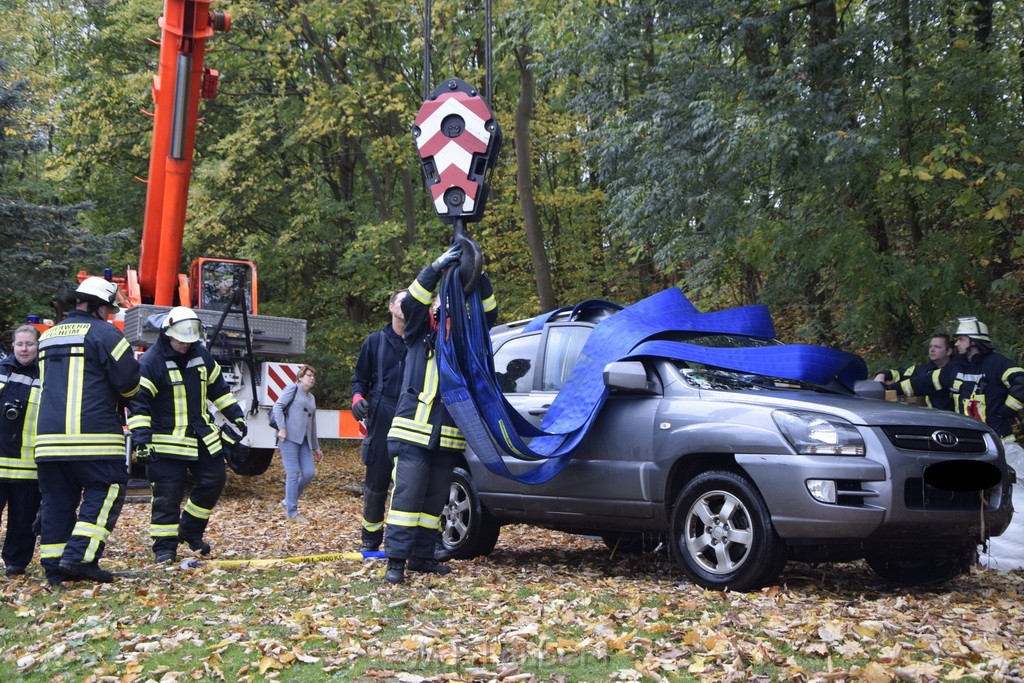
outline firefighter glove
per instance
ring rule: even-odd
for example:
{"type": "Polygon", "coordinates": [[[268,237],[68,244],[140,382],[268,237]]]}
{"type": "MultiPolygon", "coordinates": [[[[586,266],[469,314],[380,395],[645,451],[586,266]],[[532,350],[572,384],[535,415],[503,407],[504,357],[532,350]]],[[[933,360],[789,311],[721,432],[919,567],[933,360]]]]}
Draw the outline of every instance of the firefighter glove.
{"type": "Polygon", "coordinates": [[[369,403],[362,395],[357,393],[352,397],[352,413],[354,418],[358,421],[363,421],[367,416],[369,407],[369,403]]]}
{"type": "Polygon", "coordinates": [[[444,269],[460,259],[461,255],[461,243],[457,243],[449,248],[446,252],[437,258],[432,264],[433,269],[438,272],[440,272],[444,269]]]}
{"type": "Polygon", "coordinates": [[[135,457],[137,462],[142,463],[148,463],[151,459],[153,455],[153,448],[148,444],[137,444],[135,451],[135,457]]]}
{"type": "Polygon", "coordinates": [[[220,436],[222,441],[228,445],[233,446],[240,441],[243,437],[228,425],[223,425],[220,429],[220,436]]]}
{"type": "Polygon", "coordinates": [[[245,437],[248,431],[247,424],[243,416],[234,421],[235,430],[236,429],[240,435],[239,440],[245,437]]]}

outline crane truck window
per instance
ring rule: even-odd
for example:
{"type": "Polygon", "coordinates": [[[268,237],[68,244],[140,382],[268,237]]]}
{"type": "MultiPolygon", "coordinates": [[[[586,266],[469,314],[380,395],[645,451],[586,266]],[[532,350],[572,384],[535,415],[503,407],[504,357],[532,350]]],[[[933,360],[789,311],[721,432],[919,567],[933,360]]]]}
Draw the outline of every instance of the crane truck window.
{"type": "Polygon", "coordinates": [[[252,280],[251,268],[247,264],[241,263],[213,262],[204,262],[201,270],[202,288],[201,309],[224,310],[230,305],[237,286],[242,286],[245,291],[246,310],[252,313],[252,300],[251,296],[252,280]]]}

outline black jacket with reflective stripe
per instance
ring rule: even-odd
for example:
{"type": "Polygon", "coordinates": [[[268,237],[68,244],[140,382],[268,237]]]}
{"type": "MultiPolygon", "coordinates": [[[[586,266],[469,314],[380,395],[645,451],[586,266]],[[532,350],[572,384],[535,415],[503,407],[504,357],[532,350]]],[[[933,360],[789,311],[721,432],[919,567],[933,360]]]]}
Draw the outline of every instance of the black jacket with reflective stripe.
{"type": "Polygon", "coordinates": [[[39,345],[39,370],[40,384],[35,457],[37,461],[86,459],[125,460],[124,415],[123,406],[139,389],[140,367],[132,349],[120,331],[111,323],[98,319],[82,309],[69,311],[65,319],[42,334],[39,345]]]}
{"type": "Polygon", "coordinates": [[[219,432],[207,407],[208,400],[231,422],[244,419],[243,413],[222,375],[221,368],[202,343],[193,343],[185,354],[179,354],[171,346],[167,337],[161,334],[156,344],[141,356],[142,375],[141,388],[130,403],[128,423],[135,444],[150,444],[159,456],[190,460],[198,458],[198,440],[202,440],[211,454],[219,453],[222,447],[219,432]]]}
{"type": "Polygon", "coordinates": [[[34,412],[38,407],[38,365],[36,360],[24,365],[20,365],[12,353],[0,361],[0,428],[0,479],[11,480],[36,480],[36,468],[33,455],[34,445],[33,427],[35,420],[34,412]],[[15,419],[8,419],[8,411],[18,414],[15,419]]]}
{"type": "MultiPolygon", "coordinates": [[[[434,343],[435,331],[433,327],[432,295],[442,275],[431,266],[426,266],[409,288],[409,294],[401,301],[405,320],[404,339],[407,345],[402,392],[398,399],[395,416],[387,439],[408,442],[427,449],[463,450],[466,442],[439,397],[439,375],[434,343]]],[[[490,279],[483,273],[478,284],[488,327],[493,326],[497,319],[497,308],[490,279]]]]}
{"type": "Polygon", "coordinates": [[[1024,369],[1017,365],[1007,357],[995,352],[979,353],[969,360],[960,355],[939,371],[905,380],[901,386],[908,395],[923,395],[934,388],[941,388],[950,391],[956,412],[982,420],[1005,440],[1014,440],[1011,421],[1024,406],[1024,369]]]}

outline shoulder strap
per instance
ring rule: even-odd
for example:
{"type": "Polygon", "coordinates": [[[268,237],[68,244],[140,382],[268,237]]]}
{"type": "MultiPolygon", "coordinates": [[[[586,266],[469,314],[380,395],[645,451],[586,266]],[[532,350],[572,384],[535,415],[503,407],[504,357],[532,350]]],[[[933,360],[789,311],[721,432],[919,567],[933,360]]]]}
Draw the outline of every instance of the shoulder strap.
{"type": "Polygon", "coordinates": [[[373,388],[377,390],[378,397],[383,391],[383,358],[387,341],[387,334],[385,329],[378,332],[378,345],[376,357],[376,381],[373,388]]]}

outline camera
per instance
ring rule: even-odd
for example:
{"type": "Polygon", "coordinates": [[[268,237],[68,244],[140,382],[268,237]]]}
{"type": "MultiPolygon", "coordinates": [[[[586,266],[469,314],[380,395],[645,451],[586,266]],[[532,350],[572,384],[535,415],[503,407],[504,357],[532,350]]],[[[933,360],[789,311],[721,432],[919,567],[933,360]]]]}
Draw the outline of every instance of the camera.
{"type": "Polygon", "coordinates": [[[12,421],[19,419],[20,416],[24,407],[23,403],[20,401],[9,401],[4,403],[3,408],[3,413],[5,418],[12,421]]]}

